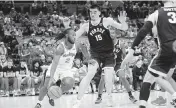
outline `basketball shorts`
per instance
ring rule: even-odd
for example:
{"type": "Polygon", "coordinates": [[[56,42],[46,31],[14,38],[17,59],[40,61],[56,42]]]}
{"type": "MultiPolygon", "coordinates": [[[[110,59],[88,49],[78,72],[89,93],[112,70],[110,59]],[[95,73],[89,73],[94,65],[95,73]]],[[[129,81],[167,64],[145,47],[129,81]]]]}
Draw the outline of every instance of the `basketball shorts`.
{"type": "Polygon", "coordinates": [[[116,62],[115,67],[114,66],[115,73],[119,68],[120,70],[121,62],[116,62]]]}
{"type": "Polygon", "coordinates": [[[54,79],[57,83],[58,80],[62,80],[63,78],[68,77],[74,78],[74,71],[71,70],[73,69],[56,69],[56,71],[54,75],[54,79]]]}
{"type": "Polygon", "coordinates": [[[174,68],[176,63],[176,55],[175,57],[176,53],[173,57],[173,55],[169,55],[159,54],[155,56],[152,60],[148,68],[149,72],[156,77],[160,76],[165,77],[167,76],[167,74],[171,68],[174,68]]]}
{"type": "Polygon", "coordinates": [[[114,55],[113,51],[101,52],[101,53],[90,50],[91,58],[97,61],[99,65],[102,63],[102,68],[107,67],[114,67],[115,64],[114,55]]]}

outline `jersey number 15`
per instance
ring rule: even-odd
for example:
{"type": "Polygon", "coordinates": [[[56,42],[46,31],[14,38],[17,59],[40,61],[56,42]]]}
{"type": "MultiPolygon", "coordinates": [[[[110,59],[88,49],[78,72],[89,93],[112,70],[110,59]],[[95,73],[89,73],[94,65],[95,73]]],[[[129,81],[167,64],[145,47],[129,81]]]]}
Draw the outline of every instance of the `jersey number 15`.
{"type": "Polygon", "coordinates": [[[102,40],[102,36],[100,34],[95,36],[97,41],[98,41],[102,40]]]}
{"type": "Polygon", "coordinates": [[[176,23],[176,13],[174,12],[169,12],[166,14],[172,18],[170,18],[167,20],[171,23],[176,23]]]}

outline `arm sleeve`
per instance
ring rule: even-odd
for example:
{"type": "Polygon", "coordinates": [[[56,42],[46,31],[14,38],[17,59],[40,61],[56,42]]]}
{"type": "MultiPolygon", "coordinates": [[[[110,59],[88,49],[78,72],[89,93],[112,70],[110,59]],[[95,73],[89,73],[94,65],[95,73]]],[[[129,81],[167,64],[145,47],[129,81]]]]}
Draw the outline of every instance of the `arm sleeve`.
{"type": "Polygon", "coordinates": [[[158,10],[155,11],[155,12],[150,15],[149,16],[144,25],[139,31],[136,38],[135,39],[132,45],[132,49],[134,49],[134,47],[139,45],[141,41],[145,38],[147,34],[151,32],[153,27],[156,26],[158,18],[158,10]]]}
{"type": "Polygon", "coordinates": [[[151,30],[153,27],[153,25],[151,21],[146,21],[148,22],[145,22],[144,26],[141,28],[137,35],[137,36],[134,41],[132,45],[132,49],[135,49],[135,46],[138,46],[140,43],[146,36],[151,30]]]}

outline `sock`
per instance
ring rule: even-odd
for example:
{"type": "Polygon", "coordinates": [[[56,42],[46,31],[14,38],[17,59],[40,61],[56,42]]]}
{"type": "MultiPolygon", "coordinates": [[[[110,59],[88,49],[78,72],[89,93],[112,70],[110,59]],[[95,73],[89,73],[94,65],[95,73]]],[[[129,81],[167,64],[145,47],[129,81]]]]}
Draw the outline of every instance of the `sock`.
{"type": "Polygon", "coordinates": [[[149,96],[150,94],[150,90],[151,84],[146,82],[145,81],[142,85],[140,92],[140,95],[139,99],[144,101],[148,101],[149,96]]]}
{"type": "Polygon", "coordinates": [[[102,94],[98,94],[98,98],[102,98],[102,94]]]}
{"type": "Polygon", "coordinates": [[[128,93],[130,97],[132,96],[132,92],[131,91],[129,92],[128,93]]]}

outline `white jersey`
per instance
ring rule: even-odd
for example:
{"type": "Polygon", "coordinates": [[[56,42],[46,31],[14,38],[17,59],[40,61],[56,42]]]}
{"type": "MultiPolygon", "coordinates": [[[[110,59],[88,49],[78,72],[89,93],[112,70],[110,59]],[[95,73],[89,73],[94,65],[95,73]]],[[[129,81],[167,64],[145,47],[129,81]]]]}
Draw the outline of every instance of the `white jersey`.
{"type": "MultiPolygon", "coordinates": [[[[72,73],[72,68],[74,59],[76,54],[77,53],[75,43],[71,49],[66,49],[64,42],[60,43],[63,45],[64,51],[64,52],[61,57],[60,56],[59,62],[57,66],[56,71],[54,75],[55,82],[56,81],[59,79],[61,79],[65,77],[73,77],[74,73],[73,71],[72,73]]],[[[51,65],[49,69],[48,68],[49,72],[50,72],[51,65]]]]}

